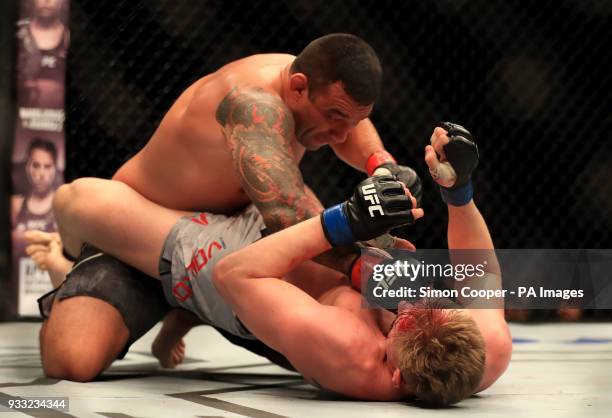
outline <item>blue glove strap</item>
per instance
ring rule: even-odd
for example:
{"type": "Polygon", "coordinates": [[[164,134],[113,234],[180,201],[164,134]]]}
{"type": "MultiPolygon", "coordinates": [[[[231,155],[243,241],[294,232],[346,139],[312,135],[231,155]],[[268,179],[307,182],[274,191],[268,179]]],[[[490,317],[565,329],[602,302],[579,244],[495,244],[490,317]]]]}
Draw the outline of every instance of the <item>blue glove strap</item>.
{"type": "Polygon", "coordinates": [[[323,211],[321,218],[323,226],[323,229],[328,240],[333,246],[342,245],[346,245],[354,243],[355,239],[351,230],[347,216],[344,210],[344,204],[338,204],[323,211]]]}
{"type": "Polygon", "coordinates": [[[442,196],[443,201],[450,205],[455,206],[463,206],[467,204],[472,200],[473,196],[473,186],[471,180],[464,185],[458,188],[452,189],[440,187],[440,191],[442,196]]]}

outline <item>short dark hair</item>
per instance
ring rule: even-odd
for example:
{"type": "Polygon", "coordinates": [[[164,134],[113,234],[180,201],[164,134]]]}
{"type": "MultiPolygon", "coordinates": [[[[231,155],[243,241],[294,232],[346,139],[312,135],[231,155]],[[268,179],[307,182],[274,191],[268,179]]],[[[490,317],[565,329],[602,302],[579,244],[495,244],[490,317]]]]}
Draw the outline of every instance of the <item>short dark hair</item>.
{"type": "Polygon", "coordinates": [[[310,95],[333,83],[338,81],[342,82],[344,89],[349,96],[359,104],[366,105],[374,103],[380,95],[382,80],[382,68],[379,60],[375,52],[370,45],[358,37],[350,34],[336,33],[321,37],[309,43],[295,59],[290,69],[291,73],[304,73],[308,79],[308,86],[310,95]]]}
{"type": "Polygon", "coordinates": [[[32,154],[35,149],[40,149],[49,153],[52,157],[55,166],[57,163],[57,149],[54,143],[48,140],[37,137],[33,137],[29,145],[26,156],[26,161],[30,160],[32,154]]]}

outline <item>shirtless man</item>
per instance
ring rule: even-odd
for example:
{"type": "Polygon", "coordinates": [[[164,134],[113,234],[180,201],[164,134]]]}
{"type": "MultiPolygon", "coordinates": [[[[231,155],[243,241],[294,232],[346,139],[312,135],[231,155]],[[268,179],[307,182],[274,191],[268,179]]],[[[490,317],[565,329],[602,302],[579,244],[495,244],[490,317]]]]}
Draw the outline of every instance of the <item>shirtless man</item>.
{"type": "MultiPolygon", "coordinates": [[[[297,165],[305,152],[328,144],[342,160],[370,174],[382,167],[402,180],[417,197],[420,192],[420,182],[413,170],[397,165],[385,149],[368,117],[382,86],[382,71],[375,53],[365,42],[352,35],[332,34],[315,40],[297,56],[278,54],[255,55],[229,64],[193,84],[174,103],[145,147],[118,170],[113,179],[129,186],[143,198],[162,206],[179,210],[203,210],[216,213],[233,213],[251,202],[256,206],[271,233],[321,213],[323,207],[304,183],[297,165]]],[[[105,255],[93,257],[95,250],[87,249],[77,261],[77,267],[54,295],[43,303],[47,311],[52,302],[53,309],[41,332],[41,354],[46,373],[54,377],[82,381],[90,380],[124,354],[129,346],[155,324],[168,310],[159,283],[140,276],[138,272],[105,255]],[[148,310],[138,309],[133,301],[149,300],[148,310]],[[75,345],[74,341],[88,341],[75,345]]],[[[349,249],[338,248],[315,259],[344,273],[348,272],[356,257],[349,249]]],[[[150,225],[134,217],[123,233],[130,235],[145,235],[150,225]]],[[[69,254],[77,255],[80,249],[68,240],[63,247],[69,254]]],[[[122,213],[107,213],[108,222],[122,222],[122,213]]],[[[84,183],[78,180],[66,187],[77,192],[84,183]]],[[[63,231],[63,236],[82,235],[79,230],[63,231]]],[[[100,239],[112,238],[102,229],[100,239]]]]}
{"type": "MultiPolygon", "coordinates": [[[[296,268],[309,269],[303,263],[336,245],[369,239],[423,215],[422,209],[414,209],[417,201],[405,194],[402,184],[387,176],[374,176],[363,181],[349,201],[326,210],[321,215],[259,240],[263,220],[252,206],[234,217],[208,214],[190,215],[155,205],[121,183],[95,179],[84,179],[81,189],[62,188],[57,197],[58,220],[60,224],[68,222],[88,240],[124,261],[161,280],[170,304],[190,310],[206,321],[242,338],[257,338],[286,357],[292,366],[310,381],[330,390],[361,399],[390,401],[415,398],[430,405],[449,405],[488,387],[503,373],[510,359],[511,342],[502,309],[435,310],[401,305],[397,316],[387,311],[363,308],[360,294],[346,285],[334,287],[314,298],[286,280],[296,268]],[[134,216],[150,225],[147,235],[124,234],[134,216]],[[110,210],[123,213],[122,220],[110,222],[102,216],[110,210]]],[[[464,147],[472,138],[463,128],[452,125],[448,136],[443,128],[435,128],[431,145],[426,148],[426,161],[438,183],[453,187],[441,189],[449,211],[449,249],[494,249],[485,223],[472,199],[471,172],[475,166],[469,152],[447,153],[449,166],[458,167],[454,182],[448,183],[434,149],[444,156],[444,146],[450,143],[464,147]]],[[[500,274],[497,263],[491,250],[487,264],[494,274],[500,274]]]]}

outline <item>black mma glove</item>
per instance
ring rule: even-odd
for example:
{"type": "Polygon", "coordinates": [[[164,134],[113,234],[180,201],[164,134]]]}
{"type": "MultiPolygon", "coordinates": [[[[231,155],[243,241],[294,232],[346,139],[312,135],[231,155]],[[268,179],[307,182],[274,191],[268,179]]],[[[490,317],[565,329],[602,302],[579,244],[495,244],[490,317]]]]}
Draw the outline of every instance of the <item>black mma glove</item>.
{"type": "Polygon", "coordinates": [[[370,240],[383,234],[394,228],[413,223],[412,208],[412,202],[405,192],[402,184],[391,176],[374,176],[363,180],[356,188],[353,195],[348,201],[326,209],[321,215],[322,226],[327,239],[333,246],[346,245],[359,241],[370,240]]]}
{"type": "Polygon", "coordinates": [[[417,200],[417,207],[421,207],[422,193],[422,186],[420,178],[412,168],[406,166],[398,165],[394,158],[386,151],[379,151],[372,154],[368,159],[366,165],[366,169],[369,176],[385,174],[389,174],[393,176],[398,180],[404,183],[411,193],[417,200]],[[385,169],[386,171],[380,170],[385,169]]]}
{"type": "Polygon", "coordinates": [[[386,168],[395,179],[405,184],[411,193],[415,198],[417,202],[417,207],[420,207],[423,193],[421,181],[415,170],[407,166],[404,166],[393,163],[384,163],[375,170],[375,175],[380,168],[386,168]]]}
{"type": "Polygon", "coordinates": [[[443,200],[447,203],[454,206],[462,206],[470,202],[473,196],[473,189],[471,178],[473,170],[477,167],[479,158],[478,149],[471,133],[466,129],[463,126],[449,122],[443,122],[439,125],[445,129],[450,140],[444,147],[444,151],[448,162],[454,171],[456,178],[454,184],[450,187],[440,187],[443,200]]]}

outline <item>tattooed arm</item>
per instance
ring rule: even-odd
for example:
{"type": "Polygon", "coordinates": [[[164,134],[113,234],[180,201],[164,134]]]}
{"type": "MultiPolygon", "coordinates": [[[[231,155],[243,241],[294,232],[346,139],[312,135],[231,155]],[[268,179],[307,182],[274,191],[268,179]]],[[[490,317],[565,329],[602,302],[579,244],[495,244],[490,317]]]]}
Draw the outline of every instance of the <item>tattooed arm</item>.
{"type": "MultiPolygon", "coordinates": [[[[314,195],[305,185],[300,171],[293,157],[292,145],[295,141],[294,120],[290,111],[279,97],[260,89],[234,89],[221,101],[216,114],[217,121],[222,125],[232,154],[235,169],[239,176],[243,188],[260,212],[268,229],[273,233],[304,220],[315,216],[322,212],[323,207],[314,195]]],[[[350,250],[338,248],[319,256],[315,261],[342,272],[347,273],[355,256],[350,250]]]]}

